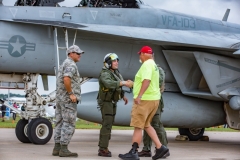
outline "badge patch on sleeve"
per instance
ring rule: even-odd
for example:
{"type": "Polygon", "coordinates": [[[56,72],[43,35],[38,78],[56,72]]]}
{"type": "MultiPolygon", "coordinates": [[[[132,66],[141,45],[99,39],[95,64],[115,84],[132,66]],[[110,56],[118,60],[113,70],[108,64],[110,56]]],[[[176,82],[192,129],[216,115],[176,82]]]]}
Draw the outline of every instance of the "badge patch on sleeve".
{"type": "Polygon", "coordinates": [[[65,73],[72,72],[73,68],[66,68],[65,71],[65,73]]]}

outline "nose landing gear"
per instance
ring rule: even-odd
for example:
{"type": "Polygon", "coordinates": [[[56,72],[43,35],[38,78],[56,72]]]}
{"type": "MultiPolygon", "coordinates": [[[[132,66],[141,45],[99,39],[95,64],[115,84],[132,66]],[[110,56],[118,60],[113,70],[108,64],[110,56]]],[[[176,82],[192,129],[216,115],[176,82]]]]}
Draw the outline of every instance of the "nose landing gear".
{"type": "Polygon", "coordinates": [[[44,118],[36,118],[31,121],[28,126],[27,134],[30,141],[35,144],[45,144],[51,139],[53,131],[51,122],[48,120],[44,118]]]}

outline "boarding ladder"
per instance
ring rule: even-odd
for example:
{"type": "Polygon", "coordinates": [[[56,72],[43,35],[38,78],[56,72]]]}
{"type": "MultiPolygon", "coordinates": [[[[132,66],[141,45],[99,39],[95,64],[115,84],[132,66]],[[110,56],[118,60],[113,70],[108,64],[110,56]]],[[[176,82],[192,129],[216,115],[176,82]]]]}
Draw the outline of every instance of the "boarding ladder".
{"type": "MultiPolygon", "coordinates": [[[[67,28],[64,27],[62,28],[64,33],[65,39],[65,45],[64,47],[60,47],[59,44],[58,34],[57,27],[53,27],[54,35],[54,45],[56,56],[55,55],[56,61],[55,70],[55,74],[56,76],[60,65],[59,51],[61,50],[65,50],[67,52],[68,47],[69,41],[68,32],[67,28]]],[[[92,78],[88,77],[82,77],[81,80],[81,85],[86,82],[90,80],[92,78]]],[[[73,45],[75,45],[77,34],[77,30],[76,28],[73,41],[73,45]]],[[[67,54],[66,52],[66,57],[67,55],[67,54]]]]}
{"type": "MultiPolygon", "coordinates": [[[[56,56],[56,61],[55,74],[55,76],[58,70],[60,65],[59,50],[63,50],[67,51],[68,45],[68,32],[67,28],[62,27],[64,28],[62,28],[64,33],[65,39],[65,45],[64,47],[60,47],[59,45],[58,34],[58,28],[56,27],[52,28],[54,29],[54,46],[56,55],[55,58],[56,56]]],[[[73,46],[75,43],[77,33],[77,29],[75,32],[74,40],[73,41],[73,46]]],[[[67,52],[66,55],[67,57],[67,52]]]]}

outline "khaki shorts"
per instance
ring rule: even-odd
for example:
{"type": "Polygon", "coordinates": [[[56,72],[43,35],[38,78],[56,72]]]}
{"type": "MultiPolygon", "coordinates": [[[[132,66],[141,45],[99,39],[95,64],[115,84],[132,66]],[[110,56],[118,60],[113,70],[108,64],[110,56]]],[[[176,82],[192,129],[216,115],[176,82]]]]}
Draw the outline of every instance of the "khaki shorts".
{"type": "Polygon", "coordinates": [[[130,126],[139,128],[144,129],[144,127],[150,127],[150,122],[151,124],[152,119],[156,112],[158,108],[159,104],[159,100],[141,100],[140,104],[138,105],[134,103],[132,108],[131,117],[131,121],[130,126]]]}

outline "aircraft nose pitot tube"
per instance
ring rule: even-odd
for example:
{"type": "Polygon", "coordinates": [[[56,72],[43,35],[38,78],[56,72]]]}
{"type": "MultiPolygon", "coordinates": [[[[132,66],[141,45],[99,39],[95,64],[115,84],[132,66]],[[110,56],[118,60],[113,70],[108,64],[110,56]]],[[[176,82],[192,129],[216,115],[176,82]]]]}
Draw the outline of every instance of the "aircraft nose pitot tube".
{"type": "Polygon", "coordinates": [[[235,96],[231,98],[229,102],[229,106],[234,110],[236,110],[240,111],[240,96],[235,96]]]}

